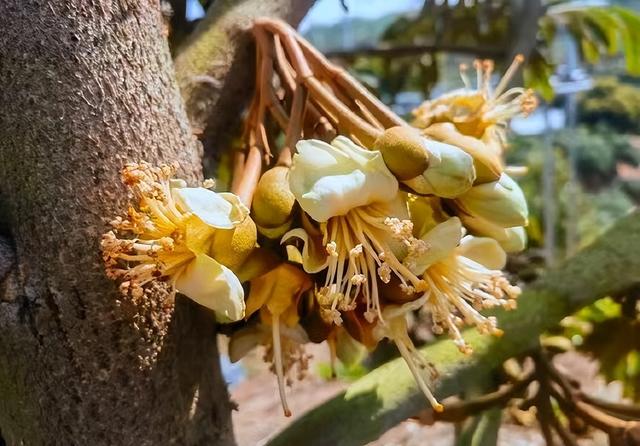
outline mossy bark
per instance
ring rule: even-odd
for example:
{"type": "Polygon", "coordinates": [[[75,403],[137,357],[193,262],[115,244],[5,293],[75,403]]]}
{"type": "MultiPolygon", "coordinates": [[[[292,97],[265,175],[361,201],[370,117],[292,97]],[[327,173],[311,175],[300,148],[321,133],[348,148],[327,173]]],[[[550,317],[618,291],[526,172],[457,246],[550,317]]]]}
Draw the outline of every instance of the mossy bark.
{"type": "Polygon", "coordinates": [[[178,297],[175,307],[161,290],[142,307],[121,299],[114,283],[105,277],[99,249],[100,235],[109,229],[108,221],[126,210],[126,193],[119,174],[125,162],[145,160],[154,164],[179,162],[181,176],[194,183],[201,179],[200,146],[192,135],[175,79],[159,11],[155,2],[71,0],[67,1],[3,0],[0,4],[0,195],[13,243],[1,245],[2,261],[0,275],[0,431],[9,445],[98,444],[139,445],[191,444],[233,445],[229,401],[218,363],[214,316],[190,301],[178,297]]]}
{"type": "MultiPolygon", "coordinates": [[[[526,290],[520,298],[517,310],[508,312],[501,311],[495,312],[505,334],[500,338],[480,335],[474,330],[466,330],[464,337],[474,349],[474,355],[464,357],[450,341],[443,340],[421,349],[425,356],[435,364],[441,375],[433,385],[436,396],[441,399],[466,389],[479,376],[485,376],[509,358],[525,353],[536,346],[541,333],[557,325],[562,318],[601,297],[620,294],[640,283],[640,215],[636,212],[622,219],[598,240],[557,269],[549,272],[526,290]]],[[[282,446],[300,444],[308,446],[335,445],[347,446],[362,445],[377,438],[391,427],[426,408],[426,400],[418,390],[408,369],[401,359],[396,359],[374,370],[350,386],[346,391],[304,415],[269,442],[267,446],[282,446]]]]}
{"type": "Polygon", "coordinates": [[[296,27],[315,0],[217,0],[192,35],[177,51],[175,62],[178,81],[192,125],[201,135],[206,153],[214,157],[228,147],[232,134],[230,130],[238,127],[244,109],[252,95],[255,73],[255,54],[251,32],[251,26],[254,18],[267,16],[282,19],[296,27]],[[220,110],[224,110],[224,114],[220,115],[220,110]]]}

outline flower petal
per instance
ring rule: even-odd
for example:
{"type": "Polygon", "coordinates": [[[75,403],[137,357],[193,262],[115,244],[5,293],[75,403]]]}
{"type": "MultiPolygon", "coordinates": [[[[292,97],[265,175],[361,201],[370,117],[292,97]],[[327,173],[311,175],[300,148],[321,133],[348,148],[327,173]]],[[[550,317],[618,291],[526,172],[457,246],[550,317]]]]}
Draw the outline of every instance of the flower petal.
{"type": "Polygon", "coordinates": [[[521,251],[526,247],[527,237],[524,227],[520,226],[508,228],[504,228],[493,223],[481,217],[468,215],[460,215],[465,226],[475,235],[489,237],[496,240],[507,253],[517,252],[521,251]]]}
{"type": "Polygon", "coordinates": [[[178,291],[198,303],[214,311],[219,322],[231,322],[243,319],[245,310],[244,293],[241,283],[231,270],[204,254],[197,254],[194,259],[176,279],[175,286],[178,291]]]}
{"type": "Polygon", "coordinates": [[[417,257],[412,266],[412,270],[415,274],[420,275],[424,273],[431,265],[453,254],[456,248],[459,244],[462,236],[462,225],[460,221],[457,217],[451,217],[446,222],[441,223],[420,238],[427,243],[428,248],[423,255],[417,257]]]}
{"type": "MultiPolygon", "coordinates": [[[[266,307],[272,315],[282,315],[291,306],[297,307],[298,300],[305,291],[311,288],[312,284],[309,276],[300,269],[288,263],[282,263],[275,268],[251,281],[251,290],[247,300],[246,317],[248,317],[260,308],[266,307]]],[[[284,320],[290,326],[297,324],[298,320],[284,320]]]]}
{"type": "Polygon", "coordinates": [[[223,229],[231,229],[246,218],[248,211],[245,206],[241,204],[239,199],[234,195],[229,193],[219,194],[208,189],[199,187],[195,188],[183,188],[171,188],[173,198],[182,211],[187,212],[191,212],[211,227],[223,229]]]}
{"type": "Polygon", "coordinates": [[[293,238],[301,239],[303,243],[302,258],[303,267],[306,272],[311,274],[316,273],[326,268],[328,264],[328,256],[321,240],[310,236],[303,228],[296,228],[286,233],[281,240],[281,244],[285,243],[293,238]]]}
{"type": "Polygon", "coordinates": [[[423,130],[424,134],[444,143],[451,144],[463,150],[472,157],[475,168],[478,183],[484,183],[494,181],[498,179],[503,170],[502,162],[500,158],[491,147],[487,147],[486,143],[475,137],[466,135],[460,132],[455,125],[449,122],[434,124],[423,130]]]}
{"type": "Polygon", "coordinates": [[[346,137],[337,137],[330,144],[317,140],[301,140],[296,146],[298,153],[294,156],[289,178],[291,190],[305,212],[318,222],[325,222],[331,217],[345,214],[356,207],[392,199],[398,191],[398,182],[386,166],[380,152],[367,150],[358,146],[346,137]]]}
{"type": "Polygon", "coordinates": [[[497,241],[491,238],[481,237],[465,236],[462,240],[457,252],[460,255],[468,258],[478,263],[491,270],[501,270],[505,266],[507,258],[506,254],[504,250],[497,241]]]}
{"type": "Polygon", "coordinates": [[[271,334],[262,324],[256,324],[258,325],[246,326],[233,333],[230,339],[228,347],[229,360],[234,363],[241,359],[254,348],[259,345],[265,343],[265,339],[271,334]]]}
{"type": "Polygon", "coordinates": [[[511,179],[508,175],[503,173],[498,181],[475,186],[463,195],[456,199],[456,203],[462,210],[468,214],[481,217],[497,225],[505,228],[519,226],[526,226],[528,217],[528,209],[526,200],[522,191],[516,182],[511,179]]]}

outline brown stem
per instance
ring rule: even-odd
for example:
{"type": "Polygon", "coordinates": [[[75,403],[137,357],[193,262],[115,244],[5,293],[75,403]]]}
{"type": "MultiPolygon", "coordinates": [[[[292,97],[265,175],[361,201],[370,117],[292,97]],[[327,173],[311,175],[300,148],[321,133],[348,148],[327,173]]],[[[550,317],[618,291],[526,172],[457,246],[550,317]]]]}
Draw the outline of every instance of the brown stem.
{"type": "Polygon", "coordinates": [[[285,144],[278,158],[278,165],[290,167],[292,159],[292,154],[295,147],[295,143],[301,138],[302,124],[304,121],[305,109],[305,105],[307,101],[307,89],[302,85],[297,85],[296,89],[295,89],[292,102],[291,115],[285,136],[285,144]]]}
{"type": "Polygon", "coordinates": [[[578,398],[583,401],[615,416],[627,417],[636,419],[640,418],[640,406],[627,404],[610,402],[579,392],[578,394],[578,398]]]}
{"type": "Polygon", "coordinates": [[[531,373],[511,384],[504,386],[496,391],[479,396],[470,400],[455,402],[447,404],[443,412],[434,412],[434,419],[439,421],[456,422],[462,421],[468,417],[475,415],[492,407],[504,405],[516,395],[527,387],[533,381],[533,374],[531,373]]]}
{"type": "Polygon", "coordinates": [[[565,446],[577,446],[578,444],[576,441],[566,428],[555,415],[548,399],[546,399],[548,406],[547,411],[551,413],[550,421],[553,428],[558,434],[565,446]]]}
{"type": "Polygon", "coordinates": [[[552,431],[551,429],[555,415],[551,406],[549,398],[551,388],[545,374],[536,366],[536,374],[539,388],[533,400],[536,407],[536,416],[538,419],[541,430],[547,446],[552,446],[555,444],[552,431]]]}
{"type": "Polygon", "coordinates": [[[342,69],[337,67],[329,62],[324,56],[307,41],[301,37],[297,37],[302,49],[302,50],[310,60],[315,62],[322,67],[323,72],[326,74],[345,90],[350,96],[362,102],[385,127],[402,126],[407,126],[408,124],[385,106],[380,100],[373,95],[365,88],[342,69]]]}
{"type": "Polygon", "coordinates": [[[354,113],[334,96],[313,74],[295,37],[295,32],[285,24],[269,19],[256,20],[255,27],[263,27],[279,36],[283,46],[296,73],[297,82],[304,84],[315,101],[336,118],[337,122],[342,128],[338,128],[341,132],[355,135],[364,144],[370,146],[382,132],[371,125],[354,113]]]}
{"type": "Polygon", "coordinates": [[[250,147],[246,159],[241,179],[236,190],[232,190],[241,200],[247,207],[251,206],[252,199],[259,180],[262,168],[262,151],[255,145],[250,147]]]}
{"type": "Polygon", "coordinates": [[[340,102],[336,101],[334,96],[323,86],[319,80],[313,77],[304,79],[305,84],[308,88],[310,93],[317,101],[321,106],[336,117],[342,133],[354,134],[366,147],[371,147],[375,141],[382,133],[382,132],[351,112],[346,106],[340,102]]]}

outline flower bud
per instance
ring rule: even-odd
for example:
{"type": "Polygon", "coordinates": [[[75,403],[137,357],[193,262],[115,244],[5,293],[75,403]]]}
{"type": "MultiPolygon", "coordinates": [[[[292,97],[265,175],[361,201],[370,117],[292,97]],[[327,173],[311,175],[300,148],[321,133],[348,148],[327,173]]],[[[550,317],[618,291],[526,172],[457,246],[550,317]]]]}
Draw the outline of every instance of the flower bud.
{"type": "Polygon", "coordinates": [[[528,210],[526,200],[520,187],[506,174],[502,174],[499,181],[477,185],[456,199],[456,205],[465,213],[473,216],[477,216],[503,228],[519,226],[526,226],[528,219],[528,210]]]}
{"type": "Polygon", "coordinates": [[[420,135],[419,131],[409,127],[401,126],[396,126],[385,130],[383,134],[374,141],[373,149],[381,152],[386,165],[397,178],[401,180],[407,180],[417,176],[426,170],[429,165],[429,151],[425,146],[426,140],[420,135]]]}
{"type": "Polygon", "coordinates": [[[263,174],[259,181],[253,198],[252,207],[252,216],[259,228],[272,229],[287,225],[291,217],[295,203],[295,197],[291,191],[289,185],[289,168],[282,166],[276,166],[263,174]]]}
{"type": "Polygon", "coordinates": [[[438,123],[430,126],[423,130],[423,134],[445,143],[455,145],[473,157],[474,166],[476,171],[476,183],[484,183],[498,180],[503,170],[503,167],[499,155],[493,147],[487,147],[485,143],[477,138],[460,133],[452,123],[438,123]]]}
{"type": "Polygon", "coordinates": [[[504,251],[508,253],[521,252],[526,246],[527,240],[527,236],[525,228],[521,226],[506,228],[501,227],[486,220],[487,219],[471,216],[461,216],[463,223],[473,234],[485,237],[489,237],[497,241],[504,251]]]}
{"type": "Polygon", "coordinates": [[[419,175],[403,182],[416,192],[420,194],[434,195],[445,198],[454,198],[464,193],[472,187],[476,177],[472,157],[457,147],[436,141],[424,139],[430,155],[430,163],[428,168],[419,175]]]}
{"type": "Polygon", "coordinates": [[[235,271],[241,266],[256,246],[257,236],[256,225],[250,217],[248,217],[234,228],[227,230],[219,230],[214,233],[211,250],[215,255],[215,259],[222,264],[235,271]]]}

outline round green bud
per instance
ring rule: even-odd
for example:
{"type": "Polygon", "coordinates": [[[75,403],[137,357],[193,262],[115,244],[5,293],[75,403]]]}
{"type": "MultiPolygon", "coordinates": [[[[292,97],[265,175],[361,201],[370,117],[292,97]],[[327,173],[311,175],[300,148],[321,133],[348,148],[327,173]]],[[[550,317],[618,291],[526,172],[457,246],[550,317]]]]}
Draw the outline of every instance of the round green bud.
{"type": "Polygon", "coordinates": [[[268,228],[272,228],[279,227],[287,223],[291,216],[295,203],[295,197],[291,191],[289,185],[289,168],[282,166],[276,166],[263,174],[258,183],[252,202],[252,216],[257,224],[261,227],[268,228]]]}
{"type": "Polygon", "coordinates": [[[385,130],[381,136],[377,138],[372,149],[380,151],[387,166],[396,177],[400,180],[407,180],[415,177],[423,173],[429,165],[429,153],[425,145],[426,141],[420,134],[418,130],[409,127],[397,126],[385,130]]]}

